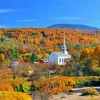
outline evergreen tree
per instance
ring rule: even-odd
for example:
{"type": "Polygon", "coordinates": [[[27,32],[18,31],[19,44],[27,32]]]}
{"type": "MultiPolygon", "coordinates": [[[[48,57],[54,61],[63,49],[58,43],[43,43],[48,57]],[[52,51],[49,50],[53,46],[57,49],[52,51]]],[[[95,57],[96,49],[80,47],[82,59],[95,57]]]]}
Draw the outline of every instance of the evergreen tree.
{"type": "Polygon", "coordinates": [[[34,53],[33,53],[30,58],[30,61],[33,63],[38,60],[38,56],[34,53]]]}
{"type": "Polygon", "coordinates": [[[20,55],[19,54],[18,50],[14,49],[10,51],[12,52],[12,53],[10,57],[12,59],[16,58],[20,55]]]}

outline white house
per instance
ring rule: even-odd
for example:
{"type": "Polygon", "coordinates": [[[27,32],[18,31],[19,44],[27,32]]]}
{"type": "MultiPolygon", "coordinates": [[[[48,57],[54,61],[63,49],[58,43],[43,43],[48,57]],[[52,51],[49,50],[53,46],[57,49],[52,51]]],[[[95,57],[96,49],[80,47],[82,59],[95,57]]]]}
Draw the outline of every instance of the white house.
{"type": "Polygon", "coordinates": [[[62,46],[62,52],[52,52],[49,57],[49,64],[54,64],[61,65],[65,65],[67,63],[65,62],[67,59],[71,59],[71,57],[68,53],[67,48],[65,42],[65,33],[64,36],[64,44],[62,46]]]}

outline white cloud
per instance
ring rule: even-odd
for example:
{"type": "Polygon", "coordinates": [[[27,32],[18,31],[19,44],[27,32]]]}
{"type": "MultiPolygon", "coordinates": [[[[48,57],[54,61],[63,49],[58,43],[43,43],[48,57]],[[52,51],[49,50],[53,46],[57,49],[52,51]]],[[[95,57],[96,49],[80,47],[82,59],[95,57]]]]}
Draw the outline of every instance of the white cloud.
{"type": "Polygon", "coordinates": [[[0,13],[7,13],[12,12],[16,12],[16,10],[14,9],[0,9],[0,13]]]}
{"type": "Polygon", "coordinates": [[[82,17],[51,17],[51,19],[56,20],[74,20],[85,19],[82,17]]]}
{"type": "Polygon", "coordinates": [[[27,19],[25,20],[18,20],[16,21],[25,22],[35,22],[37,20],[33,19],[27,19]]]}
{"type": "Polygon", "coordinates": [[[0,25],[0,28],[6,28],[6,26],[2,25],[0,25]]]}

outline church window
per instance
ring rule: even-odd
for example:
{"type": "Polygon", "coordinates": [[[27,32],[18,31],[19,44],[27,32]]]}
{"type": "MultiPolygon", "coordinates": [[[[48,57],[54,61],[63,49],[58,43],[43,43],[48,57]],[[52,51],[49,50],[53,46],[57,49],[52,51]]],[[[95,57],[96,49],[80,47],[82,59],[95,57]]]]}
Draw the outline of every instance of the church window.
{"type": "Polygon", "coordinates": [[[59,58],[59,62],[61,62],[61,58],[59,58]]]}
{"type": "Polygon", "coordinates": [[[62,60],[63,64],[65,61],[65,59],[63,57],[62,60]]]}
{"type": "Polygon", "coordinates": [[[63,63],[63,59],[62,57],[62,61],[63,63]]]}

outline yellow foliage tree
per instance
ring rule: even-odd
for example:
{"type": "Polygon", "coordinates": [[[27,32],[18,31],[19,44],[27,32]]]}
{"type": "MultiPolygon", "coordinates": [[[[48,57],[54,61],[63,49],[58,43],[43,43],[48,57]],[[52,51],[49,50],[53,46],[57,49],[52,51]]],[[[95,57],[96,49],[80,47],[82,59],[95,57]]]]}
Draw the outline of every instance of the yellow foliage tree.
{"type": "Polygon", "coordinates": [[[4,56],[5,58],[4,54],[1,53],[0,56],[0,61],[4,61],[4,56]]]}
{"type": "Polygon", "coordinates": [[[100,46],[97,46],[94,50],[94,56],[93,54],[94,58],[96,58],[100,57],[100,46]]]}
{"type": "Polygon", "coordinates": [[[72,77],[52,77],[54,78],[50,78],[46,80],[40,80],[39,83],[37,83],[35,84],[38,89],[39,87],[40,92],[48,93],[46,94],[48,95],[59,94],[60,93],[64,91],[72,90],[70,89],[74,86],[72,85],[75,85],[75,79],[72,77]]]}
{"type": "Polygon", "coordinates": [[[26,94],[24,93],[18,92],[14,92],[4,91],[0,91],[0,100],[32,100],[32,98],[26,94]]]}
{"type": "Polygon", "coordinates": [[[94,52],[94,48],[87,48],[83,50],[81,54],[81,58],[90,57],[92,56],[94,52]]]}

